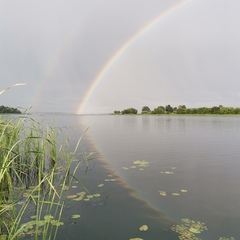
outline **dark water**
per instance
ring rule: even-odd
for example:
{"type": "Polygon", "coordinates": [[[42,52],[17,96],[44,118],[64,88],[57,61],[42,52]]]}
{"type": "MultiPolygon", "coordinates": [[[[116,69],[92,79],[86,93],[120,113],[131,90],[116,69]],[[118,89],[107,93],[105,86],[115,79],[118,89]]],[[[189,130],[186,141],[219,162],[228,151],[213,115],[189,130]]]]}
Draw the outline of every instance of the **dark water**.
{"type": "MultiPolygon", "coordinates": [[[[84,136],[81,148],[95,153],[95,158],[89,162],[89,168],[86,175],[81,167],[78,172],[78,176],[91,193],[98,193],[102,196],[96,200],[88,202],[78,202],[69,200],[69,204],[64,211],[63,216],[66,221],[64,227],[60,228],[58,239],[87,239],[91,240],[100,239],[112,239],[121,240],[140,237],[145,240],[164,239],[178,239],[178,235],[171,230],[172,225],[181,224],[181,219],[186,218],[196,221],[204,222],[208,229],[200,234],[195,235],[200,239],[217,240],[221,237],[240,239],[240,146],[240,117],[214,117],[150,116],[110,116],[101,115],[91,116],[55,115],[57,125],[67,127],[71,143],[75,144],[79,136],[89,127],[84,136]],[[150,162],[144,166],[133,164],[136,160],[150,162]],[[74,220],[67,217],[77,213],[81,214],[81,218],[74,220]],[[145,232],[139,231],[139,227],[145,224],[150,228],[145,232]],[[160,196],[160,191],[165,192],[167,196],[160,196]],[[175,197],[172,193],[180,194],[175,197]],[[103,187],[97,186],[104,183],[103,187]]],[[[71,194],[78,193],[80,189],[70,189],[71,194]]]]}

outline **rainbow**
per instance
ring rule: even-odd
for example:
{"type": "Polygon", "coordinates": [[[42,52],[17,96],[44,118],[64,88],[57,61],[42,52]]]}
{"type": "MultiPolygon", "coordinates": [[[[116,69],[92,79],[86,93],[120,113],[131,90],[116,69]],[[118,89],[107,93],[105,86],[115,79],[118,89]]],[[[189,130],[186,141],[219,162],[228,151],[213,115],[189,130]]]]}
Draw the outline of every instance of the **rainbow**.
{"type": "Polygon", "coordinates": [[[113,65],[116,61],[133,43],[144,34],[162,20],[184,6],[192,0],[182,0],[182,1],[170,7],[148,23],[129,39],[125,42],[109,60],[103,67],[91,84],[84,97],[77,110],[77,114],[81,114],[83,111],[88,101],[99,83],[104,76],[113,65]]]}

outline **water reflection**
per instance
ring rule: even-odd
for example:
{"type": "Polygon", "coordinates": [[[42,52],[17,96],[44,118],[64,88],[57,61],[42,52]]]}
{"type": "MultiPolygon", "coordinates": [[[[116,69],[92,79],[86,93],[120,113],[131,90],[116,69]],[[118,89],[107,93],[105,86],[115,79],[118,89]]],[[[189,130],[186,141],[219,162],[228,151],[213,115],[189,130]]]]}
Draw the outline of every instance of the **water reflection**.
{"type": "Polygon", "coordinates": [[[221,236],[225,236],[231,228],[233,236],[240,236],[239,223],[235,221],[240,215],[234,210],[240,207],[239,202],[240,192],[238,187],[239,175],[237,170],[240,166],[240,152],[238,144],[240,139],[239,132],[240,118],[207,117],[133,116],[103,116],[94,120],[90,117],[83,121],[94,121],[90,133],[96,144],[104,155],[104,159],[117,174],[126,182],[128,187],[136,190],[135,195],[155,209],[163,210],[171,217],[179,220],[185,217],[205,222],[211,230],[204,234],[209,238],[217,239],[221,236]],[[149,162],[149,167],[140,170],[131,167],[136,160],[144,160],[149,162]],[[167,197],[161,197],[158,191],[166,191],[167,197]],[[187,189],[187,194],[181,193],[181,189],[187,189]],[[173,174],[160,174],[162,172],[173,172],[173,174]],[[175,195],[171,193],[178,193],[181,195],[175,195]]]}
{"type": "MultiPolygon", "coordinates": [[[[65,218],[74,213],[76,208],[81,207],[81,210],[83,218],[70,223],[60,230],[60,235],[64,234],[65,239],[75,239],[74,237],[80,235],[87,239],[129,239],[133,237],[146,237],[151,239],[157,236],[164,236],[168,239],[176,239],[176,234],[171,231],[171,226],[175,223],[164,215],[159,209],[155,209],[146,201],[137,197],[139,193],[136,189],[130,187],[118,172],[112,167],[102,149],[101,145],[96,145],[95,140],[92,136],[92,127],[86,133],[87,140],[89,149],[94,152],[95,157],[93,167],[83,176],[80,169],[77,175],[87,190],[92,194],[99,195],[98,201],[90,204],[85,202],[80,205],[78,202],[74,202],[69,205],[67,213],[63,213],[65,218]],[[139,227],[144,224],[148,224],[149,230],[147,233],[139,232],[139,227]],[[74,227],[75,223],[82,226],[78,228],[74,227]]],[[[93,127],[92,118],[88,119],[80,117],[78,119],[79,122],[78,131],[82,131],[90,122],[93,127]]],[[[76,189],[70,189],[71,198],[76,193],[76,189]]],[[[98,133],[102,137],[103,129],[98,129],[98,133]]],[[[103,126],[99,120],[104,118],[98,118],[98,123],[103,126]]],[[[105,134],[104,141],[109,138],[105,134]]],[[[128,119],[126,124],[128,125],[129,121],[128,119]]]]}
{"type": "MultiPolygon", "coordinates": [[[[85,152],[95,152],[94,160],[89,162],[89,170],[86,175],[83,168],[79,170],[78,175],[89,192],[89,195],[100,194],[100,198],[95,201],[78,202],[70,199],[63,217],[67,220],[70,215],[76,214],[76,209],[81,211],[81,218],[75,220],[69,219],[59,235],[67,239],[74,239],[78,236],[84,236],[83,239],[129,239],[135,237],[140,237],[144,239],[178,239],[177,234],[169,230],[173,224],[181,223],[181,219],[189,219],[205,223],[209,230],[203,232],[199,238],[204,239],[218,239],[223,236],[237,238],[240,234],[239,222],[240,214],[235,210],[240,208],[239,173],[240,159],[239,139],[240,119],[236,117],[198,117],[144,116],[57,116],[56,123],[70,129],[69,138],[74,146],[80,135],[89,127],[89,129],[84,135],[81,147],[85,152]],[[139,227],[145,224],[149,225],[149,230],[145,232],[139,232],[139,227]]],[[[72,188],[69,193],[73,195],[84,190],[72,188]]]]}

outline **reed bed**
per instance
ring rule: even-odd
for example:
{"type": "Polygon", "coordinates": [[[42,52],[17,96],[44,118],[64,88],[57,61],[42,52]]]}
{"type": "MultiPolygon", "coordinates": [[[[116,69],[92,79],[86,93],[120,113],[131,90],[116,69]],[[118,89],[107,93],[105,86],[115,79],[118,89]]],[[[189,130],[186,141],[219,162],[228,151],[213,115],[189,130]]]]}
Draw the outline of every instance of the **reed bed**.
{"type": "Polygon", "coordinates": [[[72,181],[76,179],[74,175],[81,162],[78,155],[78,149],[81,139],[80,138],[73,153],[69,151],[69,142],[67,138],[60,144],[58,140],[58,135],[61,129],[49,125],[43,126],[31,118],[25,116],[16,118],[4,118],[0,117],[0,239],[7,239],[11,240],[20,239],[29,239],[29,235],[33,239],[56,239],[58,228],[64,224],[61,220],[61,215],[63,210],[68,188],[72,181]]]}

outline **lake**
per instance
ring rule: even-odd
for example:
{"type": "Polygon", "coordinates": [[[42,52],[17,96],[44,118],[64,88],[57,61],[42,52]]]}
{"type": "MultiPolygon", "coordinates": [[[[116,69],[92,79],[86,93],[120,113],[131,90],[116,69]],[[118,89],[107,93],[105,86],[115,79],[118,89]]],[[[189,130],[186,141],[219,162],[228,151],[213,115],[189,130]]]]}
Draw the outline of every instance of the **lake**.
{"type": "MultiPolygon", "coordinates": [[[[232,239],[239,239],[240,235],[240,146],[240,117],[200,116],[156,116],[100,115],[71,115],[59,114],[51,115],[36,116],[37,118],[50,119],[55,119],[56,125],[67,129],[68,135],[73,149],[79,137],[84,133],[82,143],[79,150],[87,153],[92,151],[94,156],[89,162],[88,170],[82,165],[78,170],[76,176],[94,197],[87,202],[68,199],[63,214],[65,225],[59,228],[58,239],[108,240],[141,239],[147,240],[162,239],[203,239],[207,240],[232,239]],[[81,218],[75,219],[69,218],[73,214],[80,214],[81,218]],[[144,225],[148,226],[148,231],[140,231],[139,228],[144,225]]],[[[75,194],[80,191],[77,186],[69,190],[69,194],[75,194]]]]}

